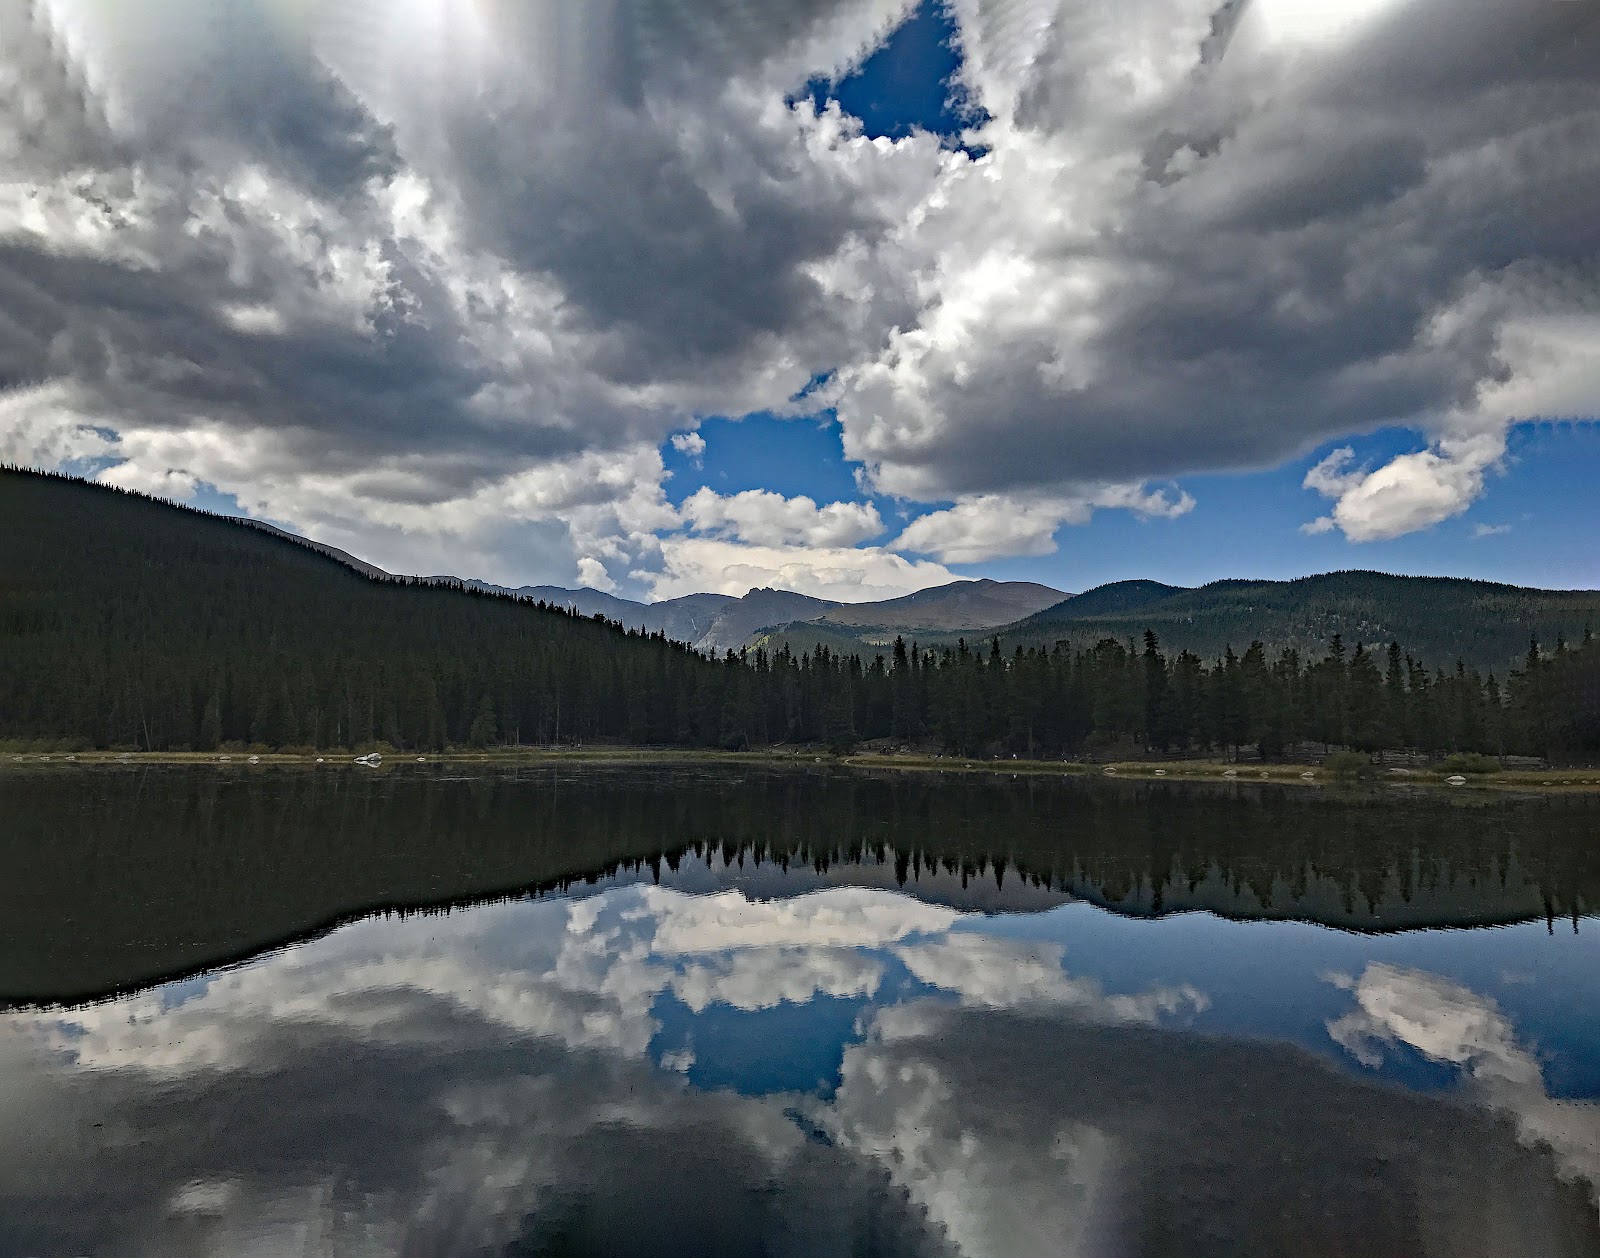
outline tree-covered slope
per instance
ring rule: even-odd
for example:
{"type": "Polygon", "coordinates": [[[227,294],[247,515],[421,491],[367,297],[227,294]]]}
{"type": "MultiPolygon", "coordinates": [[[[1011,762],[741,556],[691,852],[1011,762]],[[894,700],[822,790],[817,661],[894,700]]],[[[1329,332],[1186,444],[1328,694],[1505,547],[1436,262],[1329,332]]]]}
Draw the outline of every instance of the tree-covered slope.
{"type": "Polygon", "coordinates": [[[1005,582],[977,578],[925,589],[892,600],[839,606],[812,619],[809,623],[852,627],[856,629],[913,632],[939,629],[968,631],[1009,623],[1058,603],[1065,595],[1060,591],[1033,582],[1005,582]]]}
{"type": "Polygon", "coordinates": [[[1576,642],[1587,627],[1600,628],[1600,591],[1547,591],[1466,579],[1398,576],[1350,570],[1287,581],[1219,581],[1192,590],[1151,582],[1121,582],[1089,591],[999,631],[1005,644],[1051,643],[1062,638],[1083,645],[1102,638],[1138,639],[1146,628],[1155,630],[1168,650],[1189,650],[1210,660],[1230,646],[1241,651],[1255,639],[1273,650],[1291,647],[1307,655],[1318,654],[1336,632],[1347,644],[1399,642],[1406,650],[1443,665],[1461,659],[1470,667],[1503,676],[1525,656],[1531,635],[1548,646],[1560,638],[1576,642]]]}
{"type": "Polygon", "coordinates": [[[1003,582],[981,579],[965,580],[923,590],[892,600],[842,605],[813,618],[772,625],[752,634],[745,645],[773,652],[783,648],[796,656],[822,648],[843,656],[859,655],[865,659],[888,653],[897,635],[909,641],[954,641],[958,636],[978,637],[989,630],[1058,603],[1067,596],[1053,588],[1030,582],[1003,582]]]}
{"type": "Polygon", "coordinates": [[[718,684],[719,668],[676,644],[512,598],[427,583],[372,578],[276,532],[67,478],[0,469],[0,738],[80,740],[91,746],[205,749],[228,742],[349,747],[378,740],[419,749],[454,743],[596,737],[699,742],[694,704],[699,689],[718,684]]]}
{"type": "MultiPolygon", "coordinates": [[[[762,650],[770,654],[785,651],[796,657],[823,649],[842,657],[858,656],[868,661],[878,656],[888,656],[891,647],[882,643],[883,633],[816,621],[781,624],[757,631],[748,640],[749,651],[762,650]]],[[[891,643],[894,634],[891,630],[889,636],[891,643]]]]}
{"type": "Polygon", "coordinates": [[[1411,656],[1417,639],[1437,635],[1501,632],[1512,642],[1544,626],[1536,591],[1345,574],[1295,584],[1343,588],[1329,642],[1272,657],[1258,645],[1209,665],[1184,649],[1185,633],[1211,648],[1289,631],[1315,636],[1314,599],[1283,604],[1284,587],[1232,582],[1149,602],[1135,620],[1059,619],[1075,644],[1001,650],[998,643],[910,650],[902,640],[866,657],[825,648],[798,655],[780,646],[714,661],[668,639],[517,598],[421,580],[371,577],[275,531],[64,478],[0,469],[0,745],[211,750],[232,745],[338,749],[371,744],[418,752],[450,745],[592,740],[736,748],[791,742],[849,748],[864,738],[936,743],[959,753],[1072,754],[1123,744],[1167,749],[1256,747],[1268,758],[1303,740],[1370,751],[1390,748],[1589,757],[1600,749],[1600,640],[1529,655],[1503,687],[1471,668],[1411,656]],[[1362,586],[1420,591],[1406,619],[1384,621],[1382,600],[1357,598],[1362,586]],[[1398,638],[1407,650],[1347,650],[1346,638],[1398,638]],[[1137,634],[1143,646],[1130,652],[1116,639],[1137,634]]]}
{"type": "Polygon", "coordinates": [[[1081,618],[1103,617],[1110,618],[1137,612],[1175,595],[1191,592],[1185,587],[1178,587],[1147,579],[1132,579],[1105,584],[1068,598],[1035,614],[1040,619],[1058,614],[1081,618]]]}

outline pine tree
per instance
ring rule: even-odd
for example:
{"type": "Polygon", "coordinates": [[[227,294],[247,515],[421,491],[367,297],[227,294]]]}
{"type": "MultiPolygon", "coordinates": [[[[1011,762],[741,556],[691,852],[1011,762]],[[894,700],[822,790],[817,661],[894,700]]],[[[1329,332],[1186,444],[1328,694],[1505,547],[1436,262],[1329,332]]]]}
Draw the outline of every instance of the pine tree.
{"type": "Polygon", "coordinates": [[[468,741],[474,748],[485,748],[494,743],[497,736],[497,722],[492,698],[488,693],[484,693],[480,700],[468,734],[468,741]]]}
{"type": "Polygon", "coordinates": [[[216,750],[223,741],[220,695],[214,690],[206,701],[201,720],[196,744],[197,750],[208,751],[216,750]]]}
{"type": "Polygon", "coordinates": [[[1143,677],[1145,726],[1147,743],[1164,752],[1169,748],[1174,740],[1172,704],[1167,664],[1159,649],[1159,640],[1154,631],[1147,629],[1144,634],[1143,677]]]}

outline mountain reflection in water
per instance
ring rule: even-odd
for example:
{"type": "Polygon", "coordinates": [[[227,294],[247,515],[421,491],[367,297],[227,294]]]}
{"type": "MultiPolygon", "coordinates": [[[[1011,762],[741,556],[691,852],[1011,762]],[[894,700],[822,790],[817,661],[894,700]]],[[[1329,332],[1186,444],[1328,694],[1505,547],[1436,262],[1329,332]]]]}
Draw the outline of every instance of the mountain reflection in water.
{"type": "MultiPolygon", "coordinates": [[[[692,849],[643,854],[540,893],[461,909],[375,916],[235,966],[75,1008],[15,1008],[0,1019],[0,1253],[1025,1254],[1567,1255],[1600,1253],[1600,950],[1595,922],[1577,916],[1561,929],[1537,910],[1497,930],[1335,931],[1305,922],[1109,913],[1027,867],[1028,814],[982,858],[881,852],[846,827],[829,858],[779,857],[709,829],[692,849]]],[[[194,810],[194,778],[172,774],[144,784],[168,819],[194,810]]],[[[972,798],[927,787],[920,805],[966,823],[975,852],[972,798]]],[[[1292,850],[1339,815],[1308,802],[1292,850]]],[[[1526,889],[1511,876],[1485,881],[1525,906],[1526,889]]],[[[292,809],[268,832],[298,845],[292,809]]],[[[1134,828],[1149,819],[1137,796],[1121,795],[1134,828]]],[[[1216,888],[1232,888],[1220,858],[1205,863],[1216,888]]],[[[1033,806],[1040,833],[1061,796],[1033,806]]],[[[1436,853],[1415,848],[1415,867],[1437,869],[1436,853]]],[[[1488,891],[1468,914],[1495,916],[1488,891]]],[[[738,782],[694,787],[737,796],[738,782]]],[[[1566,868],[1548,849],[1526,859],[1566,868]]]]}

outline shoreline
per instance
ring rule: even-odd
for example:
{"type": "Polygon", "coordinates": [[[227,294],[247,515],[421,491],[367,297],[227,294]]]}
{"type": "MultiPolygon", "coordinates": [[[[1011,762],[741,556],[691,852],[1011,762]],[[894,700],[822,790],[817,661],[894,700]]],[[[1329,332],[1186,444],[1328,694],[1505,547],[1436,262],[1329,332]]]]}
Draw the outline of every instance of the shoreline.
{"type": "Polygon", "coordinates": [[[1600,768],[1505,769],[1485,774],[1469,774],[1456,784],[1442,768],[1380,769],[1361,776],[1341,776],[1307,764],[1237,764],[1218,760],[1085,762],[974,758],[864,752],[840,756],[813,749],[744,751],[615,747],[571,748],[513,747],[477,751],[457,750],[433,753],[383,753],[380,766],[358,764],[354,752],[75,752],[0,752],[0,767],[49,765],[71,767],[138,765],[227,767],[257,769],[280,767],[364,768],[384,772],[404,764],[499,767],[577,765],[655,765],[688,764],[829,767],[855,769],[1043,776],[1050,775],[1144,781],[1290,785],[1309,788],[1332,786],[1424,786],[1450,790],[1532,791],[1542,793],[1600,793],[1600,768]]]}

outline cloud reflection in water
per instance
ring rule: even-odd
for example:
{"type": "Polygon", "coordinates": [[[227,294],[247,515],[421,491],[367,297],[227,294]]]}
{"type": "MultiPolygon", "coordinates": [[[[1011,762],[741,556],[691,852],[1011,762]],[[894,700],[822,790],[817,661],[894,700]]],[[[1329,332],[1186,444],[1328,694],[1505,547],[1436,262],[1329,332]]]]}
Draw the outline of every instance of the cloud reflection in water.
{"type": "MultiPolygon", "coordinates": [[[[1123,991],[1072,970],[1072,951],[1058,941],[1008,937],[984,918],[880,888],[830,887],[784,899],[639,884],[608,886],[585,898],[497,903],[446,916],[367,921],[232,971],[77,1010],[7,1014],[0,1023],[0,1248],[9,1252],[648,1253],[1118,1254],[1340,1252],[1429,1254],[1580,1253],[1595,1240],[1593,1211],[1497,1119],[1479,1110],[1372,1085],[1281,1045],[1210,1038],[1189,1026],[1210,1003],[1193,984],[1154,982],[1123,991]],[[675,1002],[703,1046],[720,1011],[758,1018],[858,1001],[853,1030],[836,1046],[837,1088],[808,1093],[694,1087],[694,1050],[663,1037],[665,1009],[675,1002]]],[[[1532,1097],[1538,1067],[1489,1017],[1466,1056],[1435,1050],[1532,1097]]],[[[1380,1000],[1381,972],[1339,1042],[1416,1034],[1415,1026],[1456,1023],[1380,1016],[1417,1000],[1380,1000]]]]}

